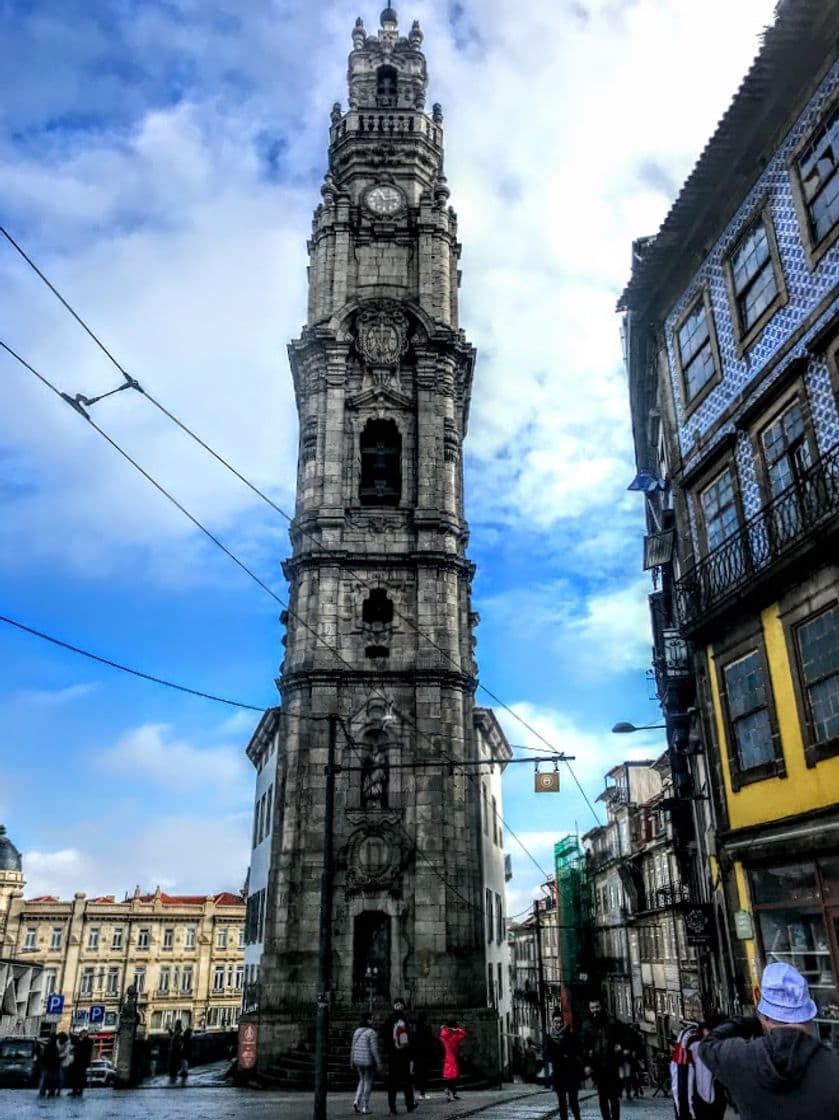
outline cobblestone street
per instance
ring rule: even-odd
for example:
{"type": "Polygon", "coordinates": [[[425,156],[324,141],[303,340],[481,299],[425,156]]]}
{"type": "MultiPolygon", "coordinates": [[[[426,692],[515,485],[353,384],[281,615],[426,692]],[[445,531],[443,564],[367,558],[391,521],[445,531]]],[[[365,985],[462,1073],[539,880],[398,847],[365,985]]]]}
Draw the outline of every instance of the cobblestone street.
{"type": "MultiPolygon", "coordinates": [[[[185,1120],[194,1118],[223,1120],[312,1120],[312,1095],[195,1086],[186,1088],[145,1088],[124,1092],[101,1089],[89,1090],[81,1100],[65,1097],[57,1100],[41,1099],[31,1090],[0,1090],[0,1117],[4,1120],[42,1120],[47,1116],[59,1116],[64,1120],[185,1120]]],[[[558,1114],[554,1095],[543,1090],[529,1090],[519,1086],[510,1086],[500,1091],[474,1093],[448,1105],[440,1094],[421,1104],[417,1115],[436,1120],[452,1120],[478,1114],[486,1120],[545,1120],[558,1114]]],[[[625,1102],[621,1114],[627,1120],[661,1120],[672,1115],[672,1104],[667,1100],[625,1102]]],[[[338,1095],[329,1098],[328,1120],[350,1120],[354,1115],[350,1096],[338,1095]]],[[[600,1120],[596,1100],[588,1095],[582,1107],[582,1120],[600,1120]]],[[[387,1117],[386,1100],[381,1092],[373,1096],[372,1116],[387,1117]]]]}

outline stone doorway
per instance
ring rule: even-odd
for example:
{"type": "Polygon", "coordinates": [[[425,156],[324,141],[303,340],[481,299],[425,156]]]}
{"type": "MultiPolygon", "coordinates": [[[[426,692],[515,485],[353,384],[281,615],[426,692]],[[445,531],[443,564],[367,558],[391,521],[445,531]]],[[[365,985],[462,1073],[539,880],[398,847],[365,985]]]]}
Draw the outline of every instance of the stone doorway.
{"type": "Polygon", "coordinates": [[[365,1002],[370,1008],[375,1003],[390,1000],[391,917],[382,911],[365,911],[355,917],[354,924],[353,953],[353,997],[355,1002],[365,1002]]]}

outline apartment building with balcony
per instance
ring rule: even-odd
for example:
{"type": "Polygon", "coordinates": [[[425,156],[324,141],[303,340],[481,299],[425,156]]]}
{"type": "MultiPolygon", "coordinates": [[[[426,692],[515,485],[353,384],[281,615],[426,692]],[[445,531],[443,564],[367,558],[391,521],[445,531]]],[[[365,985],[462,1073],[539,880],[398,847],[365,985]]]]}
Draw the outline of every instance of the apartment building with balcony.
{"type": "Polygon", "coordinates": [[[127,988],[132,984],[138,994],[138,1006],[147,1034],[163,1033],[177,1021],[198,1031],[225,1031],[237,1027],[244,983],[244,932],[245,904],[240,896],[226,892],[208,896],[171,896],[159,890],[143,895],[139,889],[119,902],[112,896],[90,898],[78,891],[71,901],[49,896],[24,899],[22,874],[19,893],[8,900],[1,956],[41,967],[41,999],[55,992],[66,998],[58,1029],[86,1028],[91,1006],[105,1006],[105,1018],[98,1036],[101,1049],[108,1050],[117,1026],[119,1011],[127,988]]]}
{"type": "Polygon", "coordinates": [[[621,298],[636,459],[648,513],[645,565],[653,574],[654,665],[665,718],[679,822],[674,818],[683,880],[713,914],[713,968],[721,1002],[750,1008],[764,963],[789,960],[806,975],[819,1008],[818,1029],[825,1040],[839,1041],[839,472],[839,81],[837,0],[783,0],[752,66],[656,236],[635,242],[631,280],[621,298]]]}
{"type": "Polygon", "coordinates": [[[583,836],[591,903],[594,951],[588,993],[601,996],[613,1016],[638,1028],[649,1053],[669,1053],[669,1039],[683,1018],[701,1018],[700,965],[695,926],[695,906],[690,888],[683,876],[676,853],[672,815],[674,800],[669,751],[654,760],[621,763],[608,772],[601,800],[606,803],[607,821],[583,836]]]}

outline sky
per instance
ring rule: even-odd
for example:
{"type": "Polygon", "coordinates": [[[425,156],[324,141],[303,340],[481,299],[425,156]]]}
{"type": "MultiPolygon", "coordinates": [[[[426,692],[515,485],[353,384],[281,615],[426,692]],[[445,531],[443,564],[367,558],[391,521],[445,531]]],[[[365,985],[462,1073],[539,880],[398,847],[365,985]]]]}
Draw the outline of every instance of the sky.
{"type": "MultiPolygon", "coordinates": [[[[757,52],[774,0],[560,0],[528,7],[494,0],[416,0],[398,5],[402,29],[420,19],[430,76],[429,100],[444,105],[447,173],[462,243],[461,324],[478,351],[465,465],[481,681],[558,749],[567,752],[594,808],[607,769],[623,758],[655,757],[665,746],[660,732],[611,735],[614,722],[656,723],[659,713],[646,676],[652,658],[642,557],[643,496],[626,490],[634,474],[627,391],[615,304],[629,274],[631,241],[656,231],[757,52]]],[[[293,509],[298,426],[285,348],[306,320],[306,240],[325,169],[330,107],[346,100],[346,59],[356,15],[375,30],[380,8],[350,0],[66,0],[5,0],[0,9],[4,95],[0,109],[0,219],[133,377],[286,510],[293,509]]],[[[254,772],[243,754],[259,712],[229,708],[125,676],[0,623],[0,819],[24,854],[27,894],[123,893],[139,886],[194,894],[241,887],[247,869],[254,772]]],[[[278,702],[274,683],[281,657],[279,607],[107,445],[81,417],[0,351],[0,614],[142,671],[261,708],[278,702]]],[[[282,560],[289,552],[286,523],[183,435],[138,393],[128,389],[95,405],[95,420],[283,599],[282,560]]],[[[69,395],[106,393],[121,384],[120,375],[9,245],[0,244],[0,338],[69,395]]],[[[560,794],[534,794],[531,767],[514,765],[505,775],[504,812],[514,869],[507,914],[521,912],[552,864],[553,840],[596,821],[567,773],[560,794]]],[[[527,749],[537,741],[513,715],[499,716],[512,743],[527,749]]]]}

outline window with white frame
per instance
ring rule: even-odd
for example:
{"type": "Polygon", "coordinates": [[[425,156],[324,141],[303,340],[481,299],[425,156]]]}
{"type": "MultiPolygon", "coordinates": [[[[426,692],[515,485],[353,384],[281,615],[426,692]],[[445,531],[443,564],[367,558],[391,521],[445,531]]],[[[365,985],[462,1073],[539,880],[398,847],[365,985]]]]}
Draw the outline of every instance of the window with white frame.
{"type": "Polygon", "coordinates": [[[163,934],[163,939],[162,946],[163,950],[170,951],[173,949],[174,941],[174,928],[165,928],[163,934]]]}
{"type": "Polygon", "coordinates": [[[99,927],[90,927],[88,933],[87,946],[88,950],[96,950],[99,948],[100,936],[100,931],[99,927]]]}
{"type": "Polygon", "coordinates": [[[50,942],[50,950],[60,950],[62,946],[63,934],[63,929],[59,927],[53,927],[51,931],[50,942]]]}
{"type": "Polygon", "coordinates": [[[106,994],[110,996],[118,995],[119,991],[120,969],[114,965],[108,968],[106,983],[106,994]]]}
{"type": "Polygon", "coordinates": [[[773,257],[765,218],[761,214],[750,225],[740,237],[728,260],[731,289],[736,311],[736,321],[741,335],[745,336],[752,330],[779,294],[779,281],[773,257]]]}
{"type": "Polygon", "coordinates": [[[719,373],[712,334],[712,325],[709,306],[703,292],[691,306],[678,325],[676,332],[676,341],[683,384],[685,403],[690,405],[719,373]]]}
{"type": "Polygon", "coordinates": [[[221,991],[224,989],[225,969],[223,965],[219,965],[214,967],[213,986],[213,991],[221,991]]]}
{"type": "Polygon", "coordinates": [[[159,972],[159,984],[158,989],[161,994],[165,994],[169,992],[171,987],[171,970],[170,966],[161,966],[159,972]]]}
{"type": "Polygon", "coordinates": [[[194,926],[187,926],[185,932],[185,936],[184,947],[187,949],[193,949],[196,945],[196,930],[194,926]]]}
{"type": "Polygon", "coordinates": [[[137,943],[137,949],[148,949],[150,944],[150,930],[147,928],[142,928],[138,930],[137,943]]]}
{"type": "Polygon", "coordinates": [[[227,949],[227,930],[223,928],[217,930],[216,937],[216,949],[227,949]]]}
{"type": "Polygon", "coordinates": [[[23,948],[26,950],[34,950],[37,946],[37,927],[27,927],[24,936],[23,948]]]}
{"type": "Polygon", "coordinates": [[[111,946],[112,950],[118,950],[122,949],[124,940],[124,929],[121,927],[115,927],[112,932],[111,946]]]}
{"type": "Polygon", "coordinates": [[[145,992],[146,982],[146,970],[145,966],[140,966],[135,968],[133,978],[133,985],[138,995],[145,992]]]}
{"type": "Polygon", "coordinates": [[[94,968],[84,968],[80,981],[80,996],[85,997],[91,996],[93,991],[94,977],[94,968]]]}
{"type": "Polygon", "coordinates": [[[181,986],[180,990],[184,993],[188,993],[192,991],[193,987],[193,965],[186,965],[182,967],[181,978],[181,986]]]}
{"type": "Polygon", "coordinates": [[[839,221],[839,101],[830,114],[819,126],[796,162],[809,224],[809,233],[814,246],[824,241],[839,221]]]}

